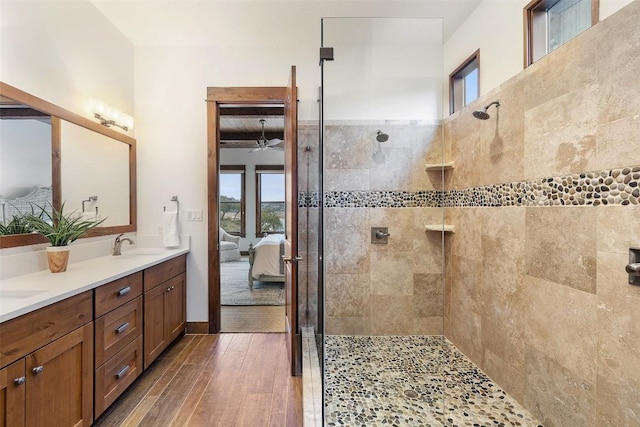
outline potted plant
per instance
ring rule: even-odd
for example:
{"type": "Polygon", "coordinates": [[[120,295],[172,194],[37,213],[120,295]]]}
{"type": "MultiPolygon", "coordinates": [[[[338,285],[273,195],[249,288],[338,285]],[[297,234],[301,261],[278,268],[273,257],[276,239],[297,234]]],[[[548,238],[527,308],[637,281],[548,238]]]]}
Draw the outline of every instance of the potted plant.
{"type": "Polygon", "coordinates": [[[68,261],[69,251],[68,245],[79,238],[85,236],[88,231],[103,222],[107,218],[101,219],[86,219],[74,212],[67,214],[63,214],[64,202],[59,210],[53,208],[50,213],[45,209],[39,206],[41,211],[38,215],[32,214],[27,215],[27,222],[32,230],[44,236],[52,245],[46,248],[50,270],[54,273],[66,271],[68,261]]]}

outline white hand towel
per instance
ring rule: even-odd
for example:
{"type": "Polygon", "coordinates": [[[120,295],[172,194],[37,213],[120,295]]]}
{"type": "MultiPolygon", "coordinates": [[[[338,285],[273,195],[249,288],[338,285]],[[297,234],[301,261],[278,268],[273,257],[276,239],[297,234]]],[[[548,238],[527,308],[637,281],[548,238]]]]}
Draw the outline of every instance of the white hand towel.
{"type": "Polygon", "coordinates": [[[163,246],[168,247],[174,247],[180,245],[178,234],[178,212],[172,212],[164,211],[163,238],[163,246]]]}

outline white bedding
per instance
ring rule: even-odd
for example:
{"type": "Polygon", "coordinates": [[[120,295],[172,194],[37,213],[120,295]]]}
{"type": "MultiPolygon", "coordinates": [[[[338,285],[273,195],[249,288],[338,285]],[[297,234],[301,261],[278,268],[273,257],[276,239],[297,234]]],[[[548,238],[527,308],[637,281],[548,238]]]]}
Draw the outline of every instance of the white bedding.
{"type": "Polygon", "coordinates": [[[280,268],[281,264],[280,259],[280,244],[284,239],[284,234],[269,234],[254,246],[255,252],[253,266],[251,274],[254,279],[258,279],[260,275],[278,276],[282,275],[280,268]]]}

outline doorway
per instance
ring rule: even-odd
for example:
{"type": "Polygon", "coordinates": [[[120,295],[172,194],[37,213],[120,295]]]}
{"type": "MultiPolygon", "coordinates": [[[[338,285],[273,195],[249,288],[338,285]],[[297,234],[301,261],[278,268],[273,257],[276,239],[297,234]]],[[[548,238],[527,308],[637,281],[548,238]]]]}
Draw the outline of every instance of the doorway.
{"type": "Polygon", "coordinates": [[[297,94],[295,73],[297,69],[292,65],[287,87],[207,87],[207,129],[208,149],[207,162],[208,178],[208,251],[209,333],[215,334],[221,331],[220,256],[220,210],[219,189],[221,108],[252,106],[268,106],[281,105],[283,109],[284,123],[284,173],[285,187],[283,244],[278,246],[280,251],[279,256],[283,263],[285,302],[285,330],[292,375],[300,372],[301,358],[300,345],[301,341],[297,317],[297,262],[301,259],[298,254],[297,216],[297,94]]]}
{"type": "Polygon", "coordinates": [[[236,333],[285,332],[284,267],[280,257],[280,245],[284,245],[285,213],[284,143],[284,120],[283,105],[252,105],[224,105],[220,107],[219,170],[219,220],[221,332],[236,333]]]}

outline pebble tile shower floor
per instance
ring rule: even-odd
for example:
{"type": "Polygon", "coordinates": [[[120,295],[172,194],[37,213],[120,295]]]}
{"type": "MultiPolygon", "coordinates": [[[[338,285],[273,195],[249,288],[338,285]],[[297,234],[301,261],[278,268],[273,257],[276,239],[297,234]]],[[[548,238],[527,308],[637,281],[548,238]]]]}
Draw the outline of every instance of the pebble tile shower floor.
{"type": "Polygon", "coordinates": [[[530,414],[493,382],[445,338],[436,336],[325,336],[325,426],[415,426],[446,427],[480,426],[484,427],[513,426],[534,427],[541,426],[530,414]]]}

